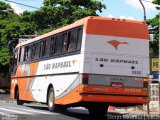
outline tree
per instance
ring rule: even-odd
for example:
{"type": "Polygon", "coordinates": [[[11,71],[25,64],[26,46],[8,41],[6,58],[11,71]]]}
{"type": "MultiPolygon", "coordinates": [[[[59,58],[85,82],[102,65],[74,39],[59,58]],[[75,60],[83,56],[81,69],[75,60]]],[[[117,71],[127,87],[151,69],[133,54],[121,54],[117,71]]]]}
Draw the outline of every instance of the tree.
{"type": "Polygon", "coordinates": [[[10,50],[10,45],[13,49],[15,47],[18,41],[19,35],[28,35],[35,34],[36,31],[40,34],[42,34],[51,31],[55,29],[69,24],[72,23],[77,20],[87,16],[98,16],[97,11],[102,12],[103,9],[106,9],[106,6],[99,1],[97,0],[44,0],[44,6],[42,7],[38,10],[31,12],[25,11],[22,15],[18,15],[11,11],[9,12],[3,12],[2,10],[11,9],[10,5],[3,2],[0,2],[0,12],[1,10],[0,16],[0,66],[3,65],[8,65],[10,61],[10,57],[11,59],[13,57],[12,52],[11,48],[10,50]]]}
{"type": "MultiPolygon", "coordinates": [[[[160,5],[160,0],[153,0],[153,3],[159,5],[160,5]]],[[[160,9],[160,7],[157,7],[157,9],[160,9]]]]}
{"type": "MultiPolygon", "coordinates": [[[[38,10],[31,13],[30,14],[30,19],[28,18],[27,17],[28,21],[33,22],[36,26],[37,27],[37,31],[41,33],[41,34],[52,30],[65,25],[72,23],[77,20],[78,20],[87,16],[97,16],[98,14],[96,13],[97,11],[102,12],[102,9],[106,9],[106,6],[99,1],[97,0],[44,0],[44,6],[42,7],[38,10]]],[[[22,16],[24,17],[24,13],[22,16]]],[[[26,17],[26,12],[25,15],[26,17]]]]}
{"type": "Polygon", "coordinates": [[[8,11],[4,12],[4,10],[11,9],[10,5],[3,2],[0,2],[0,68],[3,64],[4,65],[8,66],[9,63],[11,58],[13,57],[12,52],[12,50],[10,49],[9,43],[11,43],[10,45],[13,45],[10,47],[14,48],[17,44],[19,35],[29,34],[34,32],[34,29],[30,23],[23,21],[20,20],[20,16],[16,14],[12,11],[8,11]],[[11,42],[11,41],[16,40],[15,42],[11,42]]]}
{"type": "MultiPolygon", "coordinates": [[[[152,43],[152,41],[150,41],[150,53],[153,54],[158,54],[159,50],[159,25],[160,21],[159,20],[160,16],[158,13],[154,18],[147,21],[147,23],[150,27],[150,32],[149,30],[150,33],[155,35],[155,39],[152,43]]],[[[153,0],[153,3],[159,5],[160,4],[160,0],[153,0]]],[[[157,9],[159,9],[158,6],[157,9]]]]}

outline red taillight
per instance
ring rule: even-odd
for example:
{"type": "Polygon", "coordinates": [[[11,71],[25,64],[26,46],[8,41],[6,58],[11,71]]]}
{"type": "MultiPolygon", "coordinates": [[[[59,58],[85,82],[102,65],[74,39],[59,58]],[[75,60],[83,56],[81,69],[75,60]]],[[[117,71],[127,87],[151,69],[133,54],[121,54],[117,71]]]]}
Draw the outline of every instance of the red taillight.
{"type": "Polygon", "coordinates": [[[148,88],[148,78],[144,78],[143,82],[143,86],[144,88],[148,88]]]}
{"type": "Polygon", "coordinates": [[[89,75],[87,73],[83,73],[82,76],[82,84],[88,84],[89,75]]]}

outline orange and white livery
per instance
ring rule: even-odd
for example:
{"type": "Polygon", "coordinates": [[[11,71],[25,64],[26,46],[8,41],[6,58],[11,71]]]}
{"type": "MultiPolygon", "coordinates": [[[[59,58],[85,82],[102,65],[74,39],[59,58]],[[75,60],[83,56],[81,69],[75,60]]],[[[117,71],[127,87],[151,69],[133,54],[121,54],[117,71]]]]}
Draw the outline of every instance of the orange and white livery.
{"type": "Polygon", "coordinates": [[[49,110],[54,111],[57,105],[60,108],[67,106],[83,106],[87,108],[91,114],[96,114],[105,115],[109,105],[122,106],[138,105],[147,103],[148,66],[149,50],[149,46],[147,25],[143,22],[121,19],[117,19],[98,17],[87,17],[67,26],[32,39],[19,43],[14,51],[14,60],[13,65],[11,68],[11,98],[17,98],[17,104],[21,105],[25,102],[30,102],[34,101],[48,104],[49,110]]]}

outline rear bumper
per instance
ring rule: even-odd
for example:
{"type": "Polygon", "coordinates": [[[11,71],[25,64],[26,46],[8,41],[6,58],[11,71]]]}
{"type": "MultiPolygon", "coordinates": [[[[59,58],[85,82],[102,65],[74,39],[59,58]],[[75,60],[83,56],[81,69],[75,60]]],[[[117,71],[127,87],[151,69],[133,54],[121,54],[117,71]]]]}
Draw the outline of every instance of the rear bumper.
{"type": "Polygon", "coordinates": [[[115,104],[113,103],[118,104],[147,104],[148,99],[147,96],[131,96],[127,95],[129,96],[117,95],[109,95],[99,94],[85,93],[81,93],[82,97],[82,101],[87,102],[101,102],[110,103],[115,104]]]}

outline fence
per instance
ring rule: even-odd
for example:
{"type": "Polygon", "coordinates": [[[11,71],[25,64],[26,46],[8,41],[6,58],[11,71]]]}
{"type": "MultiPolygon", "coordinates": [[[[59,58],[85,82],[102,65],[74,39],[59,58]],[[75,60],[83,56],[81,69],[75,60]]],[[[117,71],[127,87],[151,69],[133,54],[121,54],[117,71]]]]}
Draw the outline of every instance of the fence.
{"type": "Polygon", "coordinates": [[[150,94],[149,92],[150,96],[150,104],[149,102],[150,107],[150,111],[159,112],[160,108],[159,103],[160,96],[159,98],[160,92],[159,84],[150,84],[150,94]]]}
{"type": "Polygon", "coordinates": [[[150,84],[150,101],[159,101],[159,84],[150,84]]]}

